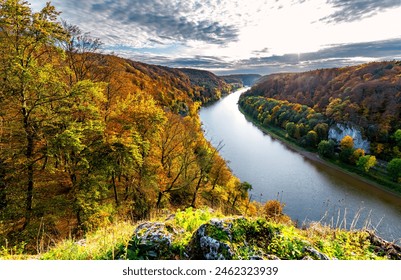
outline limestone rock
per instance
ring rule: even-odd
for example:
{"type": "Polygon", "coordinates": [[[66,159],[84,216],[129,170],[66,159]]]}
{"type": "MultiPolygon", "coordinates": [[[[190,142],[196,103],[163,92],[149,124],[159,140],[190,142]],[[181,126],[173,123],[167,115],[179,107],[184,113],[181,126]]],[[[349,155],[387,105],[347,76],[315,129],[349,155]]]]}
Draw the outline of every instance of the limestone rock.
{"type": "Polygon", "coordinates": [[[308,253],[314,258],[320,260],[330,260],[330,258],[326,255],[320,252],[314,248],[309,246],[308,246],[304,248],[304,251],[308,253]]]}
{"type": "Polygon", "coordinates": [[[192,238],[187,249],[188,255],[190,259],[207,260],[229,260],[233,258],[233,253],[229,243],[231,239],[231,233],[232,223],[228,220],[219,220],[215,219],[210,221],[210,222],[199,227],[197,231],[194,233],[192,238]]]}
{"type": "Polygon", "coordinates": [[[173,236],[177,233],[175,229],[163,223],[158,223],[146,222],[141,224],[136,228],[134,232],[134,236],[129,245],[128,250],[135,254],[139,255],[146,259],[167,259],[171,257],[171,247],[173,236]]]}
{"type": "Polygon", "coordinates": [[[282,260],[280,258],[275,255],[268,254],[266,255],[265,255],[264,259],[267,260],[282,260]]]}
{"type": "Polygon", "coordinates": [[[401,247],[398,245],[391,242],[386,241],[370,231],[369,232],[368,230],[370,243],[374,246],[374,251],[378,254],[384,256],[385,256],[389,259],[396,260],[401,260],[401,247]]]}

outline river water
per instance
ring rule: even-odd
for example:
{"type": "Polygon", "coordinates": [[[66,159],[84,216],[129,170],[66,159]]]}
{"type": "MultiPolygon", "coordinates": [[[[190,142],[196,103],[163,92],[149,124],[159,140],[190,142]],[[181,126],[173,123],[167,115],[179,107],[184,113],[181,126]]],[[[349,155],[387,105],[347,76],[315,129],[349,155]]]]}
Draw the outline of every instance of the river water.
{"type": "Polygon", "coordinates": [[[211,105],[203,107],[200,111],[200,116],[207,139],[215,146],[221,141],[224,146],[220,152],[227,161],[234,174],[242,180],[252,184],[253,190],[249,192],[253,200],[262,202],[273,199],[278,199],[285,204],[284,212],[300,225],[312,221],[317,221],[339,227],[349,227],[361,228],[366,226],[370,229],[376,230],[377,234],[390,241],[394,241],[398,243],[401,239],[401,198],[388,193],[324,165],[308,160],[298,153],[291,150],[279,141],[262,132],[248,120],[244,116],[238,109],[237,104],[240,94],[247,90],[247,88],[237,91],[211,105]]]}

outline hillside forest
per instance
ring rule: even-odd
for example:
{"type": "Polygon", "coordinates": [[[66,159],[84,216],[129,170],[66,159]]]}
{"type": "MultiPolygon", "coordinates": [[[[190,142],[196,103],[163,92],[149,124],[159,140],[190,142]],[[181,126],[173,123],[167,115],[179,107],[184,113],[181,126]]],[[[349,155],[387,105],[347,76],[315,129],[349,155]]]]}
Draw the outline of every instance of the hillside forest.
{"type": "Polygon", "coordinates": [[[144,64],[101,53],[101,42],[73,25],[59,21],[59,12],[49,2],[40,12],[33,12],[25,0],[0,0],[0,237],[0,245],[14,246],[23,242],[27,251],[35,250],[37,239],[49,246],[56,241],[69,236],[80,236],[86,232],[107,225],[117,219],[136,221],[149,218],[166,209],[207,206],[231,214],[244,212],[249,206],[247,191],[252,187],[234,177],[219,153],[204,139],[197,111],[200,105],[219,98],[231,90],[231,86],[210,72],[169,68],[144,64]]]}
{"type": "Polygon", "coordinates": [[[241,97],[239,104],[243,111],[264,128],[273,128],[289,140],[309,150],[317,152],[322,156],[374,180],[389,187],[393,190],[400,192],[401,170],[401,125],[400,121],[401,113],[401,61],[388,61],[386,62],[374,62],[356,66],[328,69],[322,69],[301,73],[288,73],[268,75],[259,80],[254,87],[241,97]],[[347,126],[359,131],[361,135],[369,144],[365,149],[356,147],[352,135],[346,135],[341,139],[334,141],[330,136],[330,130],[339,125],[347,126]]]}

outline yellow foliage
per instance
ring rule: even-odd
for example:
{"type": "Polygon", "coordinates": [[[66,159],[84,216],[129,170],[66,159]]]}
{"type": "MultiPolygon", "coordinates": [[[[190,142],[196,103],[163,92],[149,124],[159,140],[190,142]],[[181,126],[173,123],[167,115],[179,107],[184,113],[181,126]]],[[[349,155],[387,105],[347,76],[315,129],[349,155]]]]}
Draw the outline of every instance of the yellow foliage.
{"type": "Polygon", "coordinates": [[[354,142],[352,137],[348,135],[346,135],[341,141],[340,143],[341,149],[352,149],[354,145],[354,142]]]}

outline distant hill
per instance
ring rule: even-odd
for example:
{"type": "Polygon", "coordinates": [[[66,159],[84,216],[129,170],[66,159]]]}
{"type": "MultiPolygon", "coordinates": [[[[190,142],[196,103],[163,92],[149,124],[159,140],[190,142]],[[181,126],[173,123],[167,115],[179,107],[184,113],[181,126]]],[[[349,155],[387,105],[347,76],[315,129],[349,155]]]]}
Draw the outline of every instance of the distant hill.
{"type": "Polygon", "coordinates": [[[232,90],[232,86],[228,84],[225,80],[208,71],[195,69],[185,68],[176,68],[183,73],[188,76],[192,86],[199,92],[199,96],[197,96],[198,101],[206,102],[212,100],[217,100],[223,95],[227,94],[232,90]]]}
{"type": "Polygon", "coordinates": [[[258,74],[232,74],[234,75],[229,75],[221,76],[219,77],[225,80],[225,82],[233,84],[234,83],[240,83],[244,86],[253,86],[262,76],[258,74]]]}

